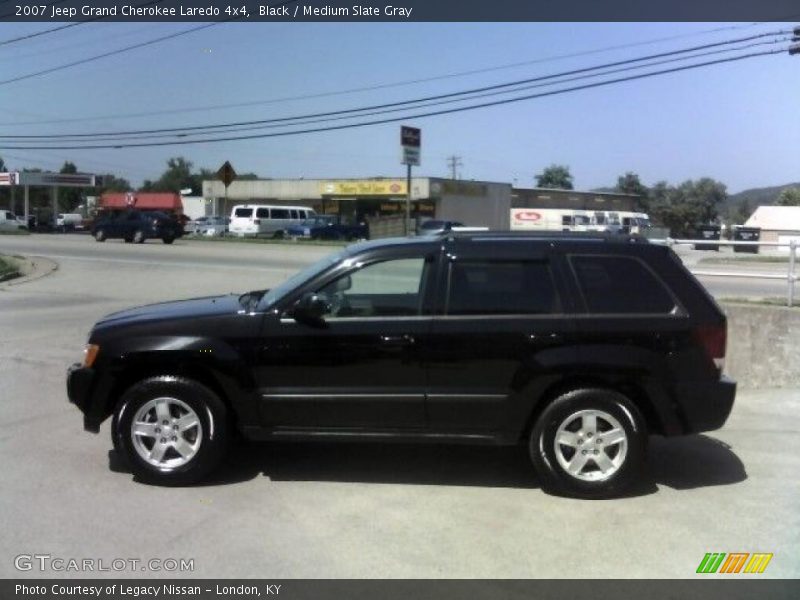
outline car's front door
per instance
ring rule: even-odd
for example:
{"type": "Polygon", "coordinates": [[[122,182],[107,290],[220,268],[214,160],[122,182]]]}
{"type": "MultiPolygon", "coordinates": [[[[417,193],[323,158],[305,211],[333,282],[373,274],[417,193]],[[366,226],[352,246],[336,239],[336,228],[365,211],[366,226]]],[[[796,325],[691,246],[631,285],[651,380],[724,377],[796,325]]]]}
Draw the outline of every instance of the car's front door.
{"type": "Polygon", "coordinates": [[[420,359],[420,348],[432,322],[428,312],[436,259],[419,251],[350,260],[304,293],[316,293],[328,302],[324,322],[316,325],[298,322],[292,316],[293,299],[272,319],[268,319],[256,371],[262,424],[274,430],[349,430],[354,432],[420,430],[425,427],[425,371],[420,359]]]}

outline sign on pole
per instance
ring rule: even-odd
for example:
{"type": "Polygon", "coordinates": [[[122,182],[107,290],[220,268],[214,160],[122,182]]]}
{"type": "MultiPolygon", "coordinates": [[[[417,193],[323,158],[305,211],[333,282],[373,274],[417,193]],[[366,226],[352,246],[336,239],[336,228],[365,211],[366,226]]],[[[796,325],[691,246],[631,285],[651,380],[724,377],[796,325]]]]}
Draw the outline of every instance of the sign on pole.
{"type": "Polygon", "coordinates": [[[411,165],[416,166],[420,165],[421,129],[405,126],[401,126],[401,145],[403,153],[401,164],[411,165]]]}
{"type": "Polygon", "coordinates": [[[237,175],[234,169],[229,161],[226,161],[222,166],[217,173],[217,178],[222,181],[226,189],[236,179],[237,175]]]}

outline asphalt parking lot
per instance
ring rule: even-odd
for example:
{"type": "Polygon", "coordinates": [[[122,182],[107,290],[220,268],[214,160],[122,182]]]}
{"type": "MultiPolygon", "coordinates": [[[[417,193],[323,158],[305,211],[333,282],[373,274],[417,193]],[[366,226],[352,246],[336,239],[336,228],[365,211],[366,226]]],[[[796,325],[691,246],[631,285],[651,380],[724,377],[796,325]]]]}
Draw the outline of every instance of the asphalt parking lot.
{"type": "MultiPolygon", "coordinates": [[[[770,552],[775,555],[763,576],[788,578],[800,576],[800,423],[800,390],[741,391],[729,422],[721,431],[676,439],[652,438],[648,480],[626,498],[591,502],[548,496],[540,490],[523,452],[513,449],[431,446],[275,444],[237,446],[218,475],[203,486],[169,489],[136,483],[112,453],[107,422],[98,436],[83,432],[80,412],[65,399],[65,368],[77,360],[92,324],[103,314],[132,305],[179,298],[270,287],[314,259],[332,251],[332,247],[178,241],[173,247],[153,242],[139,246],[110,241],[99,245],[86,236],[0,236],[0,253],[45,256],[59,263],[52,275],[17,285],[0,285],[0,455],[4,476],[0,504],[0,577],[81,576],[85,573],[17,571],[14,558],[23,553],[82,559],[194,559],[194,572],[147,572],[147,576],[303,578],[533,578],[613,577],[692,578],[705,552],[770,552]]],[[[124,570],[104,575],[128,577],[140,574],[124,570]]]]}

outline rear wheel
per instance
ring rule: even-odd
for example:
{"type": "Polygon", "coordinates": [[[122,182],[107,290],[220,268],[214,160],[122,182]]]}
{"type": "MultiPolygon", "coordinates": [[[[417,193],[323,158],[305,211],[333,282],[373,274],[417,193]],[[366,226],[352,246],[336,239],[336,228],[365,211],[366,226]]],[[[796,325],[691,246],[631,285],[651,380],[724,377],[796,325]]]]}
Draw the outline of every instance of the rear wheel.
{"type": "Polygon", "coordinates": [[[97,231],[96,229],[94,236],[96,241],[99,242],[104,242],[106,239],[106,235],[104,231],[105,230],[99,229],[97,231]]]}
{"type": "Polygon", "coordinates": [[[141,230],[137,230],[134,234],[133,238],[133,242],[139,244],[143,243],[146,239],[145,234],[141,230]]]}
{"type": "Polygon", "coordinates": [[[127,460],[134,474],[145,481],[166,485],[185,485],[199,480],[217,466],[223,457],[227,443],[226,408],[218,396],[207,387],[193,380],[170,376],[160,376],[146,379],[134,385],[123,396],[112,420],[114,446],[127,460]]]}
{"type": "Polygon", "coordinates": [[[163,243],[167,244],[171,244],[174,242],[175,238],[171,236],[166,236],[162,238],[163,243]]]}
{"type": "Polygon", "coordinates": [[[626,396],[613,390],[594,388],[584,388],[571,391],[560,396],[547,406],[533,427],[529,441],[530,456],[545,488],[572,496],[587,498],[598,498],[618,495],[634,482],[641,473],[646,456],[647,434],[643,419],[638,409],[626,396]]]}

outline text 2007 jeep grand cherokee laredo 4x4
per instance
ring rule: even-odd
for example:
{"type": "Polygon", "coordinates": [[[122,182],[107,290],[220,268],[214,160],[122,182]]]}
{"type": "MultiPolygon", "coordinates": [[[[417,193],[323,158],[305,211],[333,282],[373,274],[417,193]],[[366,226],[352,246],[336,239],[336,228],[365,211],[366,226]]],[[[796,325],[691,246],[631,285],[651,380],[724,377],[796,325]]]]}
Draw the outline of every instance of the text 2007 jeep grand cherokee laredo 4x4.
{"type": "Polygon", "coordinates": [[[83,363],[69,368],[68,397],[84,412],[84,427],[93,432],[112,414],[112,439],[138,477],[158,483],[183,484],[198,480],[218,465],[234,428],[250,439],[384,440],[526,444],[544,488],[587,498],[617,494],[641,473],[649,434],[678,435],[721,428],[733,407],[736,384],[722,375],[726,344],[726,317],[671,250],[630,236],[482,232],[359,243],[326,258],[268,291],[164,303],[113,313],[97,323],[90,334],[83,363]]]}

